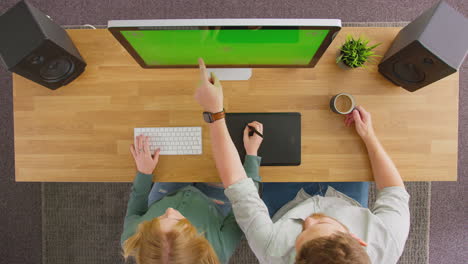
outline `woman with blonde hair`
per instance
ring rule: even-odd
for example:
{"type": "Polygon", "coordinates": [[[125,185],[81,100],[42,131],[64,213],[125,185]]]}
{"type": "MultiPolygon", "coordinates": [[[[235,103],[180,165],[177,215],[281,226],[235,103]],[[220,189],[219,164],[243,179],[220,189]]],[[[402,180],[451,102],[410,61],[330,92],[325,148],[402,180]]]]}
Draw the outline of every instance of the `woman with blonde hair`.
{"type": "MultiPolygon", "coordinates": [[[[121,239],[123,254],[126,259],[131,256],[135,257],[137,264],[169,263],[173,264],[210,263],[227,263],[237,246],[243,234],[237,224],[232,211],[231,205],[224,193],[224,188],[213,184],[195,183],[165,183],[157,182],[152,186],[152,174],[158,162],[159,156],[159,148],[152,156],[149,149],[148,138],[140,134],[130,148],[135,161],[138,172],[134,181],[131,192],[124,224],[124,229],[121,239]]],[[[263,139],[256,135],[248,136],[247,128],[244,134],[244,143],[247,153],[244,164],[244,168],[248,176],[256,182],[261,181],[258,172],[261,158],[257,156],[257,151],[263,139]]],[[[258,130],[262,131],[259,123],[249,123],[258,130]]]]}

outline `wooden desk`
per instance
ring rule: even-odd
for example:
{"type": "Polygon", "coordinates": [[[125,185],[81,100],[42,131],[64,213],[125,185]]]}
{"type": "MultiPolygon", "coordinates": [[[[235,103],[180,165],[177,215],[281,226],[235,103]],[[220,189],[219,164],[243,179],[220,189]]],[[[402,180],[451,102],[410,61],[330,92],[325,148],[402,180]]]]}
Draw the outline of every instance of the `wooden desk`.
{"type": "MultiPolygon", "coordinates": [[[[130,182],[135,176],[134,163],[129,151],[129,144],[133,142],[133,127],[164,126],[203,126],[203,156],[162,156],[155,172],[155,181],[219,181],[212,156],[208,127],[202,122],[201,109],[192,97],[199,77],[197,69],[142,69],[106,30],[68,30],[88,65],[85,73],[69,85],[53,92],[17,75],[13,76],[16,181],[37,181],[130,182]]],[[[406,181],[457,180],[458,74],[454,74],[415,93],[411,93],[392,84],[377,72],[375,64],[366,70],[342,70],[334,62],[338,48],[347,34],[364,35],[374,42],[383,42],[376,52],[383,55],[400,28],[344,28],[314,69],[254,69],[252,80],[224,82],[225,108],[231,112],[260,112],[297,111],[302,113],[302,165],[297,167],[261,167],[261,174],[266,181],[367,181],[372,179],[369,161],[363,144],[353,129],[344,127],[342,117],[329,111],[328,103],[332,95],[342,92],[352,93],[358,103],[366,107],[372,114],[376,132],[406,181]]]]}

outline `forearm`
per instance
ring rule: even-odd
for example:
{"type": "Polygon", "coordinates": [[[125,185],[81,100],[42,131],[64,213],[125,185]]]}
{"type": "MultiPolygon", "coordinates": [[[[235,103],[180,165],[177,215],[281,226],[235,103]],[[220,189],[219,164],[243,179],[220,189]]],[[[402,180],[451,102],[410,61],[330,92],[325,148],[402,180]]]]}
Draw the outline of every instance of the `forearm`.
{"type": "Polygon", "coordinates": [[[251,178],[254,182],[258,190],[259,188],[259,184],[262,180],[259,174],[259,169],[261,162],[261,157],[257,156],[250,155],[246,155],[245,158],[244,164],[243,166],[248,178],[251,178]]]}
{"type": "Polygon", "coordinates": [[[239,226],[243,231],[252,250],[257,256],[267,256],[267,248],[275,233],[275,226],[271,219],[267,208],[263,200],[259,196],[257,189],[251,179],[245,179],[225,189],[225,193],[231,203],[235,218],[239,226]]]}
{"type": "Polygon", "coordinates": [[[382,189],[386,187],[399,186],[405,187],[403,181],[395,165],[389,156],[386,152],[376,136],[372,134],[368,139],[364,139],[367,148],[370,161],[375,181],[378,189],[382,189]]]}
{"type": "Polygon", "coordinates": [[[127,207],[127,211],[126,216],[137,215],[143,215],[147,210],[148,195],[151,189],[152,175],[148,174],[145,174],[138,172],[134,180],[133,187],[132,185],[129,201],[127,207]]]}
{"type": "Polygon", "coordinates": [[[218,172],[225,188],[241,180],[247,178],[246,173],[241,163],[237,150],[234,145],[232,141],[226,126],[225,119],[221,119],[209,125],[210,129],[212,150],[218,172]]]}

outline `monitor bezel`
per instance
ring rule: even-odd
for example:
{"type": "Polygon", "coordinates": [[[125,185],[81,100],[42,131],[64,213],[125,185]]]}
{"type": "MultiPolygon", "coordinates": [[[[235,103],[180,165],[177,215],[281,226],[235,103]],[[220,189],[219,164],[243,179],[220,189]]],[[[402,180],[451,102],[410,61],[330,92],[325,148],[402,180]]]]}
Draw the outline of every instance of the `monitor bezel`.
{"type": "Polygon", "coordinates": [[[316,52],[313,57],[307,65],[276,64],[272,65],[264,64],[258,64],[230,65],[206,64],[210,68],[311,68],[315,66],[323,55],[341,29],[341,21],[336,19],[182,19],[178,20],[117,20],[109,21],[108,25],[108,29],[111,33],[127,51],[137,62],[142,68],[151,69],[190,68],[197,68],[198,64],[188,65],[148,65],[121,33],[121,31],[144,30],[160,30],[154,28],[165,28],[163,30],[170,30],[171,28],[182,29],[199,29],[211,30],[220,28],[225,30],[234,29],[243,29],[247,27],[263,26],[266,29],[289,29],[293,28],[306,29],[316,29],[329,30],[327,35],[316,52]]]}

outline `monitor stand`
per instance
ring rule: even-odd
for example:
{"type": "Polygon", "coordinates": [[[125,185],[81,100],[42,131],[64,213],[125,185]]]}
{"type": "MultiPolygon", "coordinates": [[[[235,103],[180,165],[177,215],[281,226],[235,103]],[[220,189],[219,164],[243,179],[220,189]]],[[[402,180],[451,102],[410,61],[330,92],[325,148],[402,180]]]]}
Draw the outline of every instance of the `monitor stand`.
{"type": "Polygon", "coordinates": [[[245,80],[249,80],[252,75],[252,69],[250,68],[207,68],[208,72],[213,72],[221,81],[225,80],[226,81],[245,80]]]}

